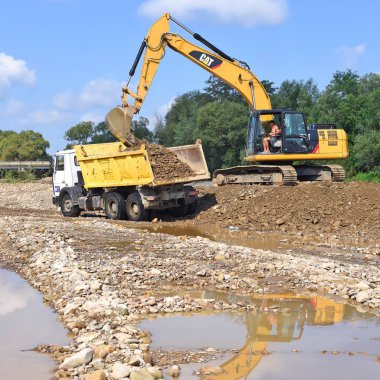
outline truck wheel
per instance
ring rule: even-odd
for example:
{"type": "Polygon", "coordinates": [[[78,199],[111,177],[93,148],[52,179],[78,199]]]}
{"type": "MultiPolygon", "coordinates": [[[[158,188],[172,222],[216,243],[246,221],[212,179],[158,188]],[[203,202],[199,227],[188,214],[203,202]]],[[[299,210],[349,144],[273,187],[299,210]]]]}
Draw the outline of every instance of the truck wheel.
{"type": "Polygon", "coordinates": [[[173,208],[170,210],[172,215],[176,217],[182,217],[186,216],[189,212],[189,206],[185,204],[184,204],[177,207],[173,208]]]}
{"type": "Polygon", "coordinates": [[[126,203],[125,198],[119,193],[115,192],[111,192],[106,195],[105,200],[105,211],[106,215],[109,219],[116,220],[121,220],[126,219],[126,203]]]}
{"type": "Polygon", "coordinates": [[[145,221],[149,220],[150,214],[150,212],[144,208],[144,206],[142,202],[140,194],[136,192],[130,194],[127,198],[126,203],[126,209],[127,215],[129,220],[134,221],[145,221]]]}
{"type": "Polygon", "coordinates": [[[77,217],[79,216],[81,211],[78,205],[74,205],[70,196],[67,192],[62,197],[60,202],[61,206],[61,210],[62,214],[66,217],[77,217]]]}

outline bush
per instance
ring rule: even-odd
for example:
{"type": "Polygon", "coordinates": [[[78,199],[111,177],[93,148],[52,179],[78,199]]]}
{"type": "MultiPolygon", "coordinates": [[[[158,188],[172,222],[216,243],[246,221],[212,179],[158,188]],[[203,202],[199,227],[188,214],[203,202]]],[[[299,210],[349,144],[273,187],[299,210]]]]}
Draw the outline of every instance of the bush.
{"type": "Polygon", "coordinates": [[[36,178],[35,174],[33,172],[26,170],[25,171],[9,170],[10,171],[6,171],[4,177],[1,181],[3,182],[10,183],[27,182],[31,182],[35,180],[36,178]]]}
{"type": "Polygon", "coordinates": [[[366,182],[372,182],[380,185],[380,176],[378,173],[372,172],[368,172],[370,173],[359,173],[354,176],[349,178],[348,180],[349,182],[353,181],[366,182]]]}
{"type": "Polygon", "coordinates": [[[352,164],[353,174],[364,173],[373,173],[380,176],[380,131],[371,130],[361,135],[356,136],[351,152],[351,160],[352,164]]]}

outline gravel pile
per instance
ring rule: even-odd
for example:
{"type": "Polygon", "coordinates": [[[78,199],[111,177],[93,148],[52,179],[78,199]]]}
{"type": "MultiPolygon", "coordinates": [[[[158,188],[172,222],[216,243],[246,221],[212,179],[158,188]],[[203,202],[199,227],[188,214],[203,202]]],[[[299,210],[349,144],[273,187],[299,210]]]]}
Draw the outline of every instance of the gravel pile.
{"type": "Polygon", "coordinates": [[[243,230],[294,233],[303,232],[318,235],[322,233],[335,233],[344,234],[348,236],[354,234],[369,234],[373,241],[380,241],[380,186],[375,184],[354,182],[350,183],[312,183],[308,182],[291,187],[229,185],[207,191],[203,206],[204,211],[197,216],[197,223],[215,224],[223,228],[231,226],[236,226],[243,230]]]}

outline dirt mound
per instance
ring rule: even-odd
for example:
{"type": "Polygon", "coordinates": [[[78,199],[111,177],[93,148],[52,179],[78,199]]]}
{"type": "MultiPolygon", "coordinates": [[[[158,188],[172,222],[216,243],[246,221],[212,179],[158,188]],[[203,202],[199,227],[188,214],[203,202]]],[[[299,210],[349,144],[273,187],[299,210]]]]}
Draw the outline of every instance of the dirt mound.
{"type": "Polygon", "coordinates": [[[301,183],[294,187],[256,186],[249,186],[231,185],[217,188],[210,191],[205,190],[204,202],[212,198],[215,205],[209,204],[208,208],[203,205],[204,210],[197,216],[198,221],[216,224],[222,227],[236,226],[243,230],[270,231],[320,233],[332,233],[359,234],[367,233],[375,238],[380,236],[380,186],[375,184],[355,182],[351,183],[301,183]]]}
{"type": "Polygon", "coordinates": [[[150,160],[155,179],[161,180],[165,180],[175,178],[179,178],[190,177],[195,175],[194,171],[190,167],[190,166],[180,160],[173,152],[161,145],[155,144],[150,143],[144,140],[138,140],[137,143],[139,147],[143,144],[146,146],[150,160]]]}

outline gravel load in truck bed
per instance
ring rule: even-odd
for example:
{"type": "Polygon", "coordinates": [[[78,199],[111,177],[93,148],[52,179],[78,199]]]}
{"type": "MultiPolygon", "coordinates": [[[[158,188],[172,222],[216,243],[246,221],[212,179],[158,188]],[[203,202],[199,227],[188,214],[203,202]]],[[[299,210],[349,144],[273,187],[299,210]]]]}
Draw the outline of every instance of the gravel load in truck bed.
{"type": "Polygon", "coordinates": [[[194,171],[192,170],[190,166],[180,160],[173,152],[161,145],[155,144],[150,143],[144,140],[140,140],[138,144],[144,144],[148,152],[153,172],[156,180],[169,180],[175,178],[182,178],[191,177],[195,175],[194,171]]]}

